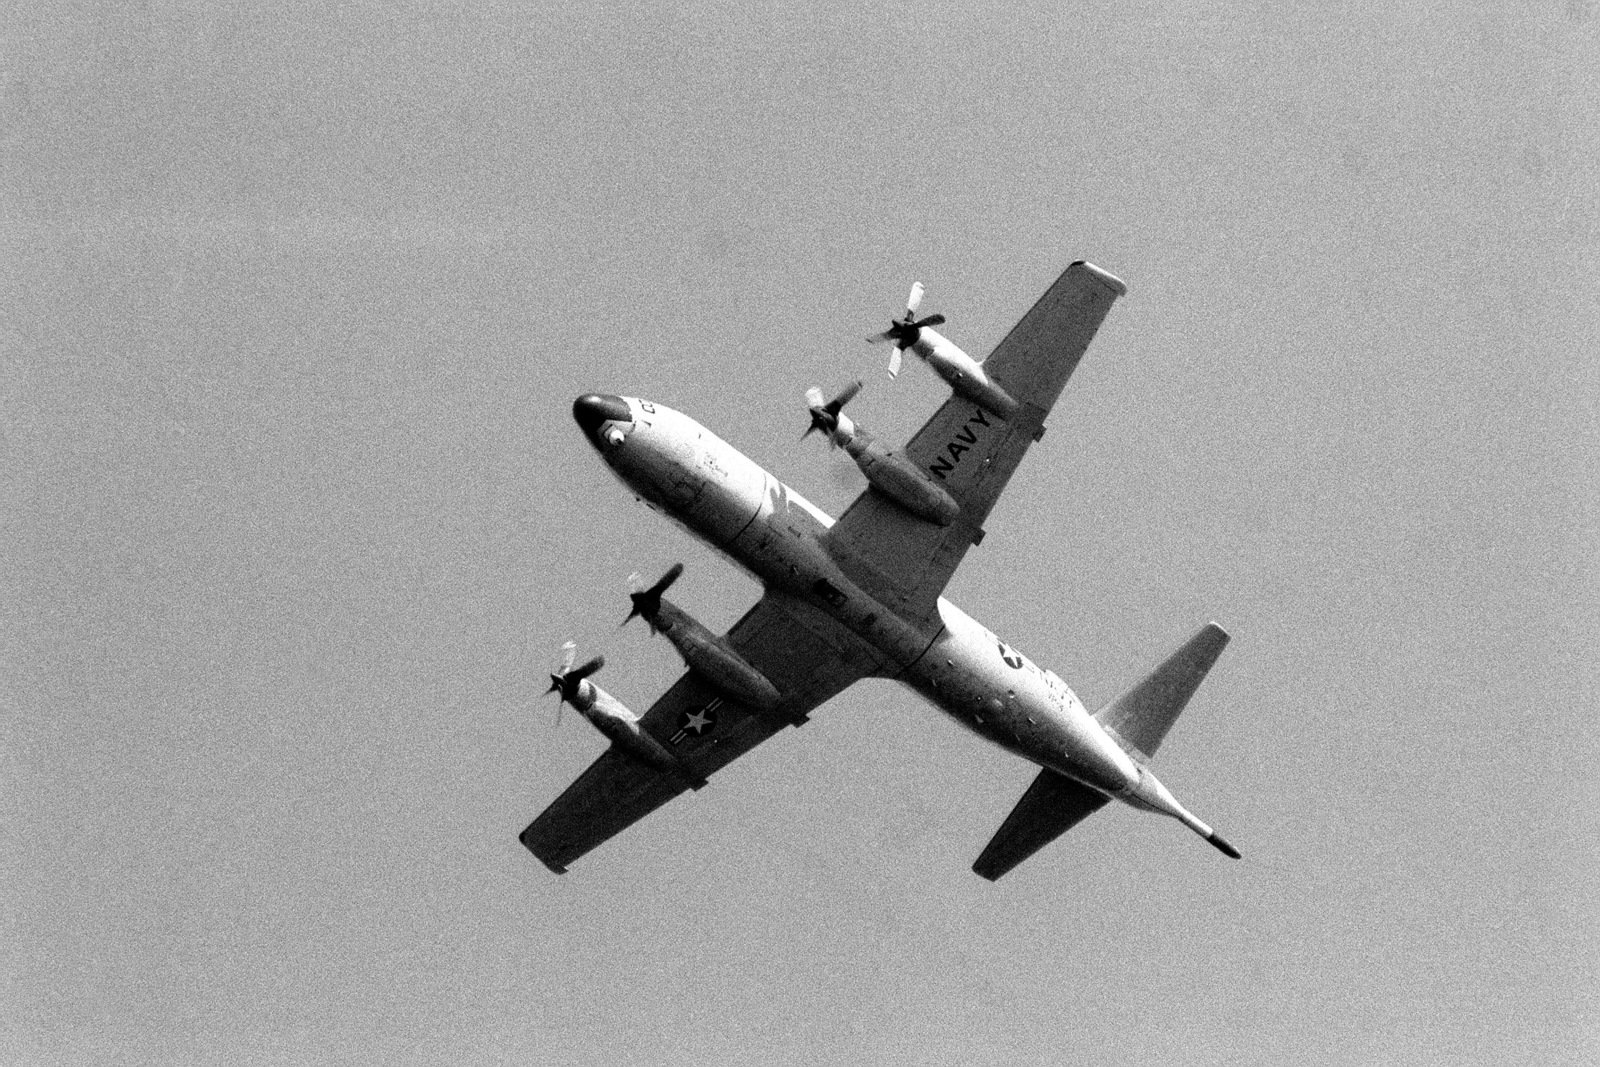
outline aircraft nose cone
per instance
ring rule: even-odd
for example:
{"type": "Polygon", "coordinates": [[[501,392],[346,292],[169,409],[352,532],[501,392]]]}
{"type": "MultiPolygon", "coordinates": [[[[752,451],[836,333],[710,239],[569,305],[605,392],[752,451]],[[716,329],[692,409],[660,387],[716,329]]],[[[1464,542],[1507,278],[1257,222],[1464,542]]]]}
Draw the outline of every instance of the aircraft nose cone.
{"type": "Polygon", "coordinates": [[[632,418],[628,404],[618,396],[605,394],[588,394],[578,397],[573,406],[574,419],[592,440],[601,426],[608,421],[630,422],[632,418]]]}

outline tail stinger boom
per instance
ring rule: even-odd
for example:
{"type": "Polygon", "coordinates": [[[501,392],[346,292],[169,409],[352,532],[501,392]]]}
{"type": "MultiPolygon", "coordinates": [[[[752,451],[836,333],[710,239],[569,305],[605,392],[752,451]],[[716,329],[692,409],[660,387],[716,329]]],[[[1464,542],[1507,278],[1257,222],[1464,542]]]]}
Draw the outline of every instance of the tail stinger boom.
{"type": "Polygon", "coordinates": [[[1166,735],[1228,643],[1230,637],[1216,622],[1210,622],[1145,677],[1141,682],[1096,713],[1095,720],[1129,753],[1139,766],[1139,782],[1119,798],[1133,806],[1175,818],[1232,859],[1240,859],[1240,852],[1179,802],[1148,766],[1166,735]]]}
{"type": "MultiPolygon", "coordinates": [[[[1137,684],[1096,713],[1095,720],[1138,763],[1139,775],[1136,785],[1115,797],[1137,808],[1174,817],[1231,858],[1239,858],[1238,850],[1185,808],[1150,770],[1149,764],[1170,729],[1228,643],[1229,635],[1212,621],[1137,684]]],[[[976,862],[973,871],[994,881],[1112,799],[1046,768],[1038,776],[976,862]]]]}

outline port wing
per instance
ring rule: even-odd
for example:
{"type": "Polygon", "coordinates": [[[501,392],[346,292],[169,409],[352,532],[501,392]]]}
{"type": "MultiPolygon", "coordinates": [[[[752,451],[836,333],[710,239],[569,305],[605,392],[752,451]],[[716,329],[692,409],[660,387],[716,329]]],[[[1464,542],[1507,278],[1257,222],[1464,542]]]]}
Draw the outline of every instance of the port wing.
{"type": "Polygon", "coordinates": [[[870,488],[857,498],[825,536],[824,544],[853,581],[909,618],[934,619],[938,597],[968,548],[982,538],[982,525],[1029,446],[1043,433],[1044,421],[1116,298],[1127,291],[1121,281],[1090,264],[1072,263],[983,363],[985,372],[1019,402],[1019,408],[1005,420],[953,394],[905,447],[904,454],[955,498],[961,510],[956,520],[944,528],[918,518],[870,488]]]}
{"type": "Polygon", "coordinates": [[[877,652],[816,609],[780,594],[768,593],[726,635],[736,651],[772,681],[782,697],[777,708],[761,713],[726,696],[692,672],[684,674],[643,716],[639,725],[681,761],[683,773],[652,767],[613,747],[605,752],[520,834],[520,841],[545,865],[560,874],[577,859],[686,790],[690,781],[701,781],[780,731],[881,665],[877,652]]]}

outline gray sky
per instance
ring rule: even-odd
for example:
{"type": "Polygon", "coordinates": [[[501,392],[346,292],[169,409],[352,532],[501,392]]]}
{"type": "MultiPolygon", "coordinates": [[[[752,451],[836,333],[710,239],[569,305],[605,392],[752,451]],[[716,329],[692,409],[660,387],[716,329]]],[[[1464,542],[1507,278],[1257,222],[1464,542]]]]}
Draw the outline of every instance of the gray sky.
{"type": "Polygon", "coordinates": [[[0,1042],[12,1062],[1147,1063],[1593,1062],[1600,1057],[1600,835],[1596,709],[1600,220],[1600,9],[1590,0],[1538,4],[1408,5],[1034,4],[1002,16],[959,4],[617,7],[449,3],[217,6],[13,4],[0,24],[0,519],[0,966],[0,1042]],[[641,712],[681,669],[669,646],[621,620],[628,573],[688,564],[674,595],[712,626],[730,625],[759,594],[753,581],[631,500],[579,437],[569,402],[590,389],[645,395],[692,414],[831,512],[843,510],[861,479],[802,431],[804,388],[868,379],[851,413],[892,438],[910,435],[943,395],[924,367],[885,382],[882,350],[863,345],[920,277],[955,338],[980,357],[1072,259],[1091,258],[1130,284],[948,595],[1098,705],[1210,617],[1236,638],[1161,752],[1163,780],[1245,852],[1232,864],[1169,821],[1111,807],[993,886],[967,869],[1032,775],[893,683],[867,682],[555,878],[514,837],[604,746],[576,716],[554,729],[544,679],[565,638],[609,657],[602,683],[641,712]]]}

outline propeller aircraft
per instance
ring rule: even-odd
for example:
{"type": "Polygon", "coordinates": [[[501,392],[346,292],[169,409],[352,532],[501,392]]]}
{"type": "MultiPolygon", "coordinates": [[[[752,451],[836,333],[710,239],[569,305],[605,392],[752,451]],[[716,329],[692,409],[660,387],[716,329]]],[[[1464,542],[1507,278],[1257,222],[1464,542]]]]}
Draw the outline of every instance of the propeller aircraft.
{"type": "Polygon", "coordinates": [[[679,563],[649,588],[636,578],[631,613],[674,643],[688,670],[640,717],[589,680],[605,662],[599,656],[574,670],[572,648],[550,687],[613,742],[521,835],[521,843],[554,872],[564,873],[569,864],[788,726],[804,724],[811,712],[862,677],[892,677],[969,729],[1041,768],[972,868],[994,881],[1113,799],[1175,819],[1231,858],[1240,853],[1176,799],[1150,768],[1159,745],[1229,640],[1221,627],[1209,622],[1135,686],[1092,714],[1056,673],[1042,668],[941,595],[1023,456],[1044,434],[1046,418],[1124,284],[1091,263],[1069,266],[982,364],[933,330],[943,316],[915,317],[924,287],[913,286],[905,315],[872,340],[895,342],[891,378],[908,348],[951,383],[952,395],[904,448],[890,448],[842,413],[860,382],[827,402],[816,388],[806,394],[811,427],[852,457],[868,480],[867,489],[835,520],[690,417],[651,400],[593,392],[574,401],[574,418],[603,461],[630,491],[748,570],[763,584],[763,596],[725,635],[716,635],[663,595],[684,573],[679,563]]]}

